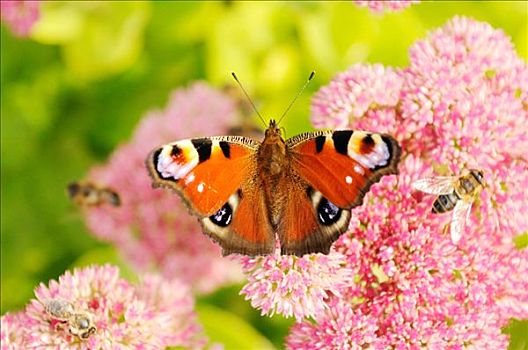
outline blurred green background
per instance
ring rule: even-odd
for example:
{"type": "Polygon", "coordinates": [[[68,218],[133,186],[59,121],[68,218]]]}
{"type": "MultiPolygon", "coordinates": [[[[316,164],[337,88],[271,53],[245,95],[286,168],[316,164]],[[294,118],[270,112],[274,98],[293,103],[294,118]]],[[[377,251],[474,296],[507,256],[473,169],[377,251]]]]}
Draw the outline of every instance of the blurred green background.
{"type": "MultiPolygon", "coordinates": [[[[284,123],[288,136],[311,128],[309,121],[309,96],[338,72],[357,62],[380,62],[387,65],[404,66],[408,63],[407,49],[414,41],[425,37],[427,31],[442,25],[454,15],[466,15],[503,29],[512,39],[521,57],[527,58],[528,3],[524,2],[423,2],[400,12],[376,14],[351,2],[159,2],[51,2],[42,4],[40,19],[27,39],[16,38],[2,24],[1,35],[1,312],[20,308],[32,297],[34,285],[61,275],[64,270],[77,265],[116,259],[113,249],[95,240],[86,230],[78,213],[65,196],[64,187],[70,180],[82,178],[90,167],[104,160],[118,144],[127,140],[136,124],[145,111],[165,106],[170,91],[200,78],[220,87],[232,82],[230,72],[235,71],[255,100],[264,118],[279,116],[312,70],[318,71],[315,79],[292,109],[284,123]]],[[[263,317],[238,295],[241,286],[234,286],[200,299],[198,309],[212,339],[224,342],[231,348],[243,347],[255,341],[266,342],[262,334],[280,349],[291,320],[263,317]]],[[[511,349],[521,349],[527,346],[528,328],[525,323],[514,323],[510,328],[514,333],[511,349]]]]}

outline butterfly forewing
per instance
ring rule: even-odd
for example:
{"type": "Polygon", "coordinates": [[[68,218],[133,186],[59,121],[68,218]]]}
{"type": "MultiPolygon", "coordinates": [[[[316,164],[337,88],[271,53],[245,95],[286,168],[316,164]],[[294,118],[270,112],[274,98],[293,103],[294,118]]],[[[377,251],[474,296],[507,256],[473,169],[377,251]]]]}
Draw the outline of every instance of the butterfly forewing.
{"type": "Polygon", "coordinates": [[[350,209],[361,204],[364,196],[368,191],[371,185],[379,180],[383,175],[396,174],[401,151],[400,147],[391,136],[360,131],[343,130],[309,133],[302,134],[287,141],[292,153],[292,166],[301,176],[326,198],[339,208],[350,209]]]}
{"type": "Polygon", "coordinates": [[[248,188],[256,176],[255,157],[258,145],[253,139],[236,136],[226,136],[183,140],[165,145],[153,151],[147,160],[147,166],[156,186],[168,187],[179,193],[193,213],[199,217],[204,231],[224,248],[224,254],[235,252],[253,255],[270,253],[274,244],[274,240],[267,217],[266,208],[261,208],[259,197],[248,188]]]}
{"type": "Polygon", "coordinates": [[[242,182],[248,178],[251,162],[257,146],[253,140],[241,137],[212,137],[206,138],[183,140],[165,145],[153,151],[147,161],[147,166],[154,181],[154,185],[168,187],[180,194],[191,209],[200,216],[209,216],[215,213],[228,201],[229,197],[239,189],[242,182]]]}

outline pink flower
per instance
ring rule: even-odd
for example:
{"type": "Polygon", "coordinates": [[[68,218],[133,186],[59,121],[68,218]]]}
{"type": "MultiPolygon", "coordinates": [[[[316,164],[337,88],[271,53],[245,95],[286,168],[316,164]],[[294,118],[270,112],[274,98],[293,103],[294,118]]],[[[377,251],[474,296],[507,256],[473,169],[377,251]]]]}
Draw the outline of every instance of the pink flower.
{"type": "Polygon", "coordinates": [[[254,308],[260,309],[262,315],[268,315],[272,316],[277,313],[287,317],[294,316],[298,321],[306,317],[312,317],[324,311],[326,307],[325,300],[331,295],[340,295],[340,291],[351,282],[353,277],[350,269],[346,267],[343,255],[332,252],[328,255],[318,254],[312,254],[299,257],[287,255],[281,256],[278,252],[274,255],[252,258],[239,256],[248,279],[248,282],[241,291],[254,308]]]}
{"type": "Polygon", "coordinates": [[[20,37],[25,37],[29,35],[31,29],[40,16],[40,1],[8,0],[2,0],[0,3],[0,10],[2,22],[4,22],[14,34],[20,37]]]}
{"type": "MultiPolygon", "coordinates": [[[[10,336],[16,335],[14,329],[19,329],[15,340],[17,345],[25,348],[56,349],[162,349],[171,346],[197,347],[205,345],[205,339],[201,334],[201,328],[196,322],[196,317],[193,310],[193,301],[189,288],[178,280],[164,281],[158,276],[147,276],[136,286],[119,277],[119,270],[109,265],[76,269],[72,272],[68,271],[56,281],[52,280],[47,287],[42,283],[35,291],[36,298],[31,301],[22,315],[17,319],[13,319],[11,315],[2,316],[2,325],[6,324],[13,327],[10,336]],[[52,300],[58,305],[69,305],[62,314],[78,313],[96,329],[83,340],[67,331],[72,324],[73,320],[59,317],[60,312],[48,312],[46,308],[50,305],[52,300]]],[[[51,310],[62,310],[55,305],[51,310]]]]}
{"type": "Polygon", "coordinates": [[[510,245],[513,237],[528,230],[528,223],[522,214],[528,212],[528,193],[522,189],[528,184],[528,157],[523,150],[528,148],[528,114],[525,106],[528,105],[528,67],[516,54],[511,42],[502,31],[494,29],[487,24],[456,16],[443,27],[435,31],[425,40],[417,42],[411,49],[411,66],[399,72],[379,65],[357,65],[340,74],[327,86],[322,88],[314,97],[312,107],[314,124],[320,127],[350,127],[391,133],[396,137],[406,152],[415,154],[436,169],[445,169],[435,175],[456,175],[468,168],[482,169],[488,186],[481,196],[482,204],[476,205],[472,219],[481,228],[492,242],[510,245]]]}
{"type": "Polygon", "coordinates": [[[89,179],[109,187],[118,192],[122,202],[120,207],[104,206],[88,208],[84,211],[88,227],[98,237],[115,244],[127,260],[141,271],[157,270],[170,279],[176,277],[190,284],[199,292],[209,292],[224,284],[240,280],[242,276],[239,267],[231,261],[222,257],[220,248],[204,235],[195,217],[191,216],[179,197],[165,189],[154,189],[144,163],[147,155],[155,147],[178,139],[225,134],[229,123],[235,116],[234,102],[222,94],[202,83],[196,83],[188,88],[173,92],[166,110],[151,112],[142,120],[130,142],[119,147],[111,156],[107,164],[95,168],[90,172],[89,179]]]}
{"type": "Polygon", "coordinates": [[[435,165],[446,165],[450,173],[459,174],[463,168],[482,168],[488,186],[482,196],[482,204],[475,209],[482,211],[479,218],[473,217],[475,225],[484,229],[477,232],[480,238],[483,233],[490,240],[499,244],[505,243],[511,245],[511,240],[515,235],[528,230],[528,222],[522,214],[528,212],[528,195],[523,189],[528,183],[528,156],[524,150],[528,149],[528,65],[518,57],[510,40],[501,30],[494,29],[488,24],[461,17],[455,17],[443,27],[431,33],[426,40],[419,41],[410,49],[411,65],[402,73],[405,81],[401,94],[401,111],[402,121],[415,141],[414,149],[419,149],[425,159],[435,165]]]}
{"type": "Polygon", "coordinates": [[[395,121],[396,106],[399,101],[403,80],[396,71],[390,68],[386,68],[380,64],[372,65],[355,65],[345,72],[338,74],[328,86],[322,87],[312,100],[312,122],[316,128],[332,128],[336,129],[345,128],[352,124],[361,129],[376,130],[380,132],[391,131],[396,128],[395,121]]]}
{"type": "Polygon", "coordinates": [[[508,337],[500,332],[511,317],[528,317],[528,282],[521,278],[528,270],[528,252],[513,250],[499,254],[496,250],[483,248],[482,243],[468,242],[463,246],[454,246],[443,229],[442,218],[430,212],[431,199],[413,191],[410,184],[417,179],[426,176],[432,170],[415,156],[408,156],[400,167],[400,175],[383,178],[366,196],[364,205],[353,210],[356,222],[352,224],[350,232],[342,236],[335,245],[335,250],[347,256],[347,266],[353,270],[356,281],[342,292],[343,297],[332,296],[327,303],[330,307],[314,317],[316,323],[306,321],[295,326],[287,340],[288,348],[299,349],[305,346],[322,349],[343,348],[344,344],[350,344],[350,349],[369,347],[379,349],[393,347],[405,349],[422,347],[434,349],[456,348],[463,344],[481,348],[506,348],[508,337]]]}
{"type": "Polygon", "coordinates": [[[289,349],[302,350],[343,349],[359,350],[366,349],[376,349],[383,350],[389,348],[388,344],[381,338],[377,336],[378,327],[375,319],[369,315],[363,315],[360,311],[354,312],[352,308],[348,304],[335,301],[335,305],[331,305],[329,309],[318,315],[318,325],[311,322],[304,322],[295,324],[292,328],[290,336],[286,340],[289,349]]]}
{"type": "Polygon", "coordinates": [[[373,12],[395,11],[399,11],[404,9],[412,5],[412,4],[416,4],[420,2],[419,0],[353,0],[357,5],[363,7],[367,7],[373,12]]]}
{"type": "Polygon", "coordinates": [[[457,16],[445,25],[411,47],[411,66],[397,72],[380,66],[357,65],[339,75],[313,98],[313,119],[318,125],[356,128],[388,132],[396,136],[406,153],[400,167],[400,176],[384,177],[366,196],[364,205],[354,209],[349,233],[342,236],[334,246],[335,251],[347,256],[347,268],[352,268],[356,283],[341,291],[342,297],[333,296],[326,300],[328,307],[314,318],[314,322],[304,321],[294,326],[287,340],[288,347],[293,349],[308,348],[328,349],[341,348],[407,349],[506,348],[508,339],[501,331],[511,318],[528,319],[528,250],[516,250],[512,238],[527,230],[528,195],[524,189],[528,184],[528,112],[528,67],[517,55],[508,37],[486,24],[457,16]],[[453,246],[445,229],[452,219],[452,213],[434,214],[429,210],[436,197],[411,190],[411,185],[416,179],[441,175],[459,174],[466,168],[482,168],[487,185],[474,205],[461,241],[453,246]]]}
{"type": "Polygon", "coordinates": [[[15,350],[20,349],[25,347],[25,341],[24,336],[25,326],[24,326],[27,322],[27,315],[23,312],[17,312],[13,313],[8,313],[4,315],[0,318],[0,335],[1,350],[15,350]]]}

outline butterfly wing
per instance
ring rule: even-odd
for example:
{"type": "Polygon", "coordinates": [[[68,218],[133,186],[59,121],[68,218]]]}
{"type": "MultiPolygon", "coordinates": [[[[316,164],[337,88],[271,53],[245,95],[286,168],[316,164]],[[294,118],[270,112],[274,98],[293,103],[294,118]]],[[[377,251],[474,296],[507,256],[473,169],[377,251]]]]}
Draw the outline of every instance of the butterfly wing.
{"type": "Polygon", "coordinates": [[[232,253],[239,253],[251,255],[270,253],[273,249],[275,240],[269,221],[265,202],[260,191],[252,191],[252,185],[256,176],[256,151],[259,145],[252,139],[234,136],[182,140],[158,148],[151,152],[146,163],[155,187],[167,187],[176,191],[183,199],[194,215],[198,216],[205,232],[222,246],[224,255],[232,253]]]}
{"type": "Polygon", "coordinates": [[[397,166],[401,153],[401,148],[391,136],[360,131],[342,130],[338,131],[322,131],[302,134],[290,139],[286,142],[291,162],[290,181],[286,181],[290,185],[288,200],[278,231],[282,252],[300,255],[313,252],[328,252],[332,243],[347,229],[350,218],[349,209],[361,205],[364,197],[373,183],[377,182],[384,175],[397,173],[397,166]]]}
{"type": "Polygon", "coordinates": [[[458,177],[446,176],[441,176],[439,177],[435,177],[420,179],[414,182],[412,185],[415,190],[418,190],[426,193],[438,195],[443,195],[452,193],[454,189],[454,184],[458,177]]]}

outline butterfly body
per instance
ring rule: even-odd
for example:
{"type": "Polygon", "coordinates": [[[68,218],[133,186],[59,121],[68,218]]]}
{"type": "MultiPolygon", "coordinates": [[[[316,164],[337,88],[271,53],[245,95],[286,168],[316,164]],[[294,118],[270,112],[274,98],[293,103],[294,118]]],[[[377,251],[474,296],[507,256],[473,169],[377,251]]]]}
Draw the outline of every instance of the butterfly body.
{"type": "Polygon", "coordinates": [[[282,254],[328,253],[331,245],[348,227],[350,219],[350,209],[360,204],[372,184],[376,182],[384,175],[396,173],[401,150],[396,141],[387,135],[348,130],[305,133],[286,140],[282,139],[281,130],[272,119],[261,143],[248,138],[237,136],[224,136],[178,141],[155,149],[147,160],[147,166],[153,179],[153,185],[168,187],[180,194],[194,215],[198,216],[204,231],[223,247],[223,254],[239,253],[251,255],[272,254],[275,248],[275,241],[279,239],[282,254]]]}

